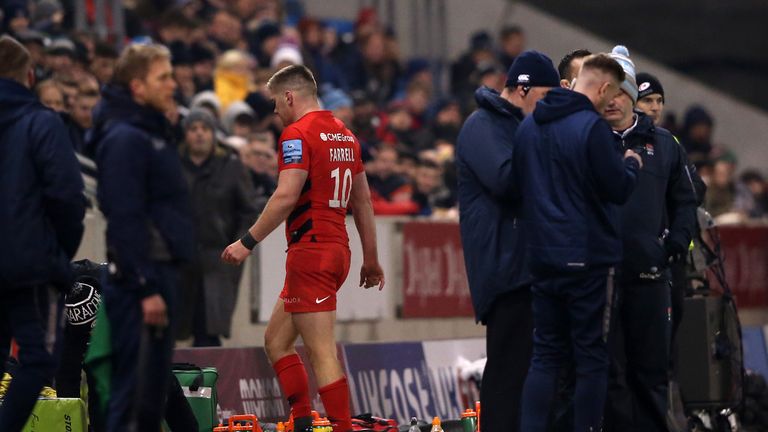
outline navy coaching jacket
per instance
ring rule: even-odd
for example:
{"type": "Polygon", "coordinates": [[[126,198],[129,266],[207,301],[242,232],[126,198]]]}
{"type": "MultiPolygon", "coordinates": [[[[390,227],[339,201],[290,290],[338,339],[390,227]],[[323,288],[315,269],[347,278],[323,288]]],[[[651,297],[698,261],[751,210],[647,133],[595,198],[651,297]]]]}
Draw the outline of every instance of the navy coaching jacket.
{"type": "Polygon", "coordinates": [[[635,125],[622,133],[614,132],[614,138],[622,149],[633,149],[643,158],[643,170],[639,173],[637,186],[622,209],[622,236],[625,254],[621,273],[625,280],[664,278],[663,270],[668,266],[668,256],[685,253],[697,227],[696,216],[697,199],[693,187],[694,182],[686,170],[687,158],[684,150],[667,130],[654,126],[652,119],[644,114],[638,112],[635,125]]]}
{"type": "Polygon", "coordinates": [[[523,219],[531,262],[531,270],[537,277],[560,273],[584,271],[612,266],[621,263],[622,252],[619,205],[625,203],[635,186],[639,164],[631,158],[622,161],[622,150],[613,139],[610,127],[599,115],[589,99],[582,94],[569,90],[557,88],[548,92],[547,96],[538,102],[533,114],[524,120],[518,129],[515,140],[514,169],[519,196],[523,210],[523,219]]]}
{"type": "Polygon", "coordinates": [[[90,145],[96,150],[98,173],[98,198],[101,209],[107,220],[107,250],[110,261],[116,264],[123,282],[120,286],[138,290],[143,297],[158,292],[155,264],[159,262],[179,262],[191,259],[195,246],[193,223],[188,189],[183,174],[172,129],[162,113],[134,102],[128,90],[119,86],[107,85],[102,92],[103,98],[94,113],[94,129],[90,145]]]}
{"type": "Polygon", "coordinates": [[[58,114],[42,105],[31,91],[15,81],[0,78],[0,237],[2,244],[0,251],[0,289],[39,283],[53,283],[68,289],[72,279],[70,261],[76,252],[84,232],[83,220],[86,204],[83,194],[84,187],[78,163],[66,129],[58,114]]]}
{"type": "Polygon", "coordinates": [[[515,221],[516,213],[511,194],[513,174],[512,165],[513,137],[523,116],[523,112],[501,97],[497,91],[484,87],[475,92],[478,108],[464,123],[457,142],[458,196],[460,215],[460,227],[466,267],[476,319],[484,322],[494,300],[499,295],[530,283],[525,260],[524,241],[515,221]]]}

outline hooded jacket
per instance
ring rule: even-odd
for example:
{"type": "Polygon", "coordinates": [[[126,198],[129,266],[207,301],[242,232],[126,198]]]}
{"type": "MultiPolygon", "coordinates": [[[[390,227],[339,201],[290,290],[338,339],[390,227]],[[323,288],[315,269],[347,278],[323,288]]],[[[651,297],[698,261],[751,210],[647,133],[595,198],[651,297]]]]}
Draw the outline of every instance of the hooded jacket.
{"type": "Polygon", "coordinates": [[[696,212],[697,202],[692,180],[686,171],[687,158],[683,149],[676,141],[671,133],[662,128],[655,127],[651,118],[639,112],[634,125],[621,133],[614,131],[614,138],[621,149],[632,149],[643,158],[643,167],[638,176],[637,186],[621,210],[622,220],[622,238],[625,252],[622,267],[622,275],[625,280],[648,279],[657,279],[664,276],[663,271],[668,265],[668,256],[685,253],[696,228],[696,212]]]}
{"type": "Polygon", "coordinates": [[[86,203],[83,194],[84,187],[77,160],[65,126],[57,113],[40,104],[30,90],[15,81],[0,78],[0,238],[4,242],[0,255],[0,290],[38,283],[53,283],[66,288],[72,281],[70,261],[79,246],[84,229],[83,222],[86,203]]]}
{"type": "Polygon", "coordinates": [[[161,112],[134,103],[129,91],[123,87],[107,85],[102,92],[102,100],[94,111],[93,147],[97,151],[98,183],[97,194],[101,210],[107,221],[107,251],[109,260],[116,265],[124,287],[138,290],[142,296],[158,293],[156,263],[186,261],[191,258],[195,248],[194,231],[188,189],[184,178],[171,127],[161,112]]]}
{"type": "Polygon", "coordinates": [[[582,94],[569,90],[557,88],[548,92],[547,96],[538,102],[533,114],[525,119],[518,129],[515,140],[514,168],[518,187],[517,191],[522,204],[524,228],[527,238],[532,271],[536,277],[546,277],[554,274],[587,271],[609,267],[621,263],[620,215],[618,206],[627,200],[637,181],[638,162],[632,158],[622,159],[621,149],[614,141],[610,127],[598,114],[590,100],[582,94]]]}
{"type": "Polygon", "coordinates": [[[484,323],[493,303],[499,295],[531,283],[525,260],[524,240],[515,220],[517,213],[511,195],[513,177],[512,160],[514,143],[513,138],[520,122],[523,118],[523,113],[493,90],[485,87],[476,90],[475,97],[478,108],[464,123],[457,142],[458,196],[460,215],[460,229],[464,252],[464,257],[476,319],[484,323]]]}

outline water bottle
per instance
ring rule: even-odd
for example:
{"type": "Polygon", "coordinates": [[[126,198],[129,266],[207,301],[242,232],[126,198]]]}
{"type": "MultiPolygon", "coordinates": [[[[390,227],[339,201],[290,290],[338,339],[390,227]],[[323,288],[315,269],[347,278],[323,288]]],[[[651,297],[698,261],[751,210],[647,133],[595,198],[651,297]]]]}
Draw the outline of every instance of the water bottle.
{"type": "Polygon", "coordinates": [[[444,432],[443,428],[441,426],[441,422],[439,417],[434,417],[432,423],[432,425],[431,432],[444,432]]]}
{"type": "Polygon", "coordinates": [[[408,430],[408,432],[421,432],[421,431],[418,425],[418,421],[416,417],[412,417],[410,421],[410,427],[408,430]]]}
{"type": "Polygon", "coordinates": [[[466,409],[461,415],[461,420],[462,428],[463,432],[477,432],[477,414],[474,410],[470,409],[466,409]]]}

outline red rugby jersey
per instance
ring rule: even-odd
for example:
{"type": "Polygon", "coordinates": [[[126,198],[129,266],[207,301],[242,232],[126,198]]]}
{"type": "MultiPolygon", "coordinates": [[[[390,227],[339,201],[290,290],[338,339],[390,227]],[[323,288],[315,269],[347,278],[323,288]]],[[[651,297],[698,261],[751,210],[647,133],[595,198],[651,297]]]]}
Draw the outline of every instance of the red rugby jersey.
{"type": "Polygon", "coordinates": [[[286,220],[286,235],[289,247],[298,242],[335,242],[348,245],[345,218],[350,197],[353,177],[357,174],[363,172],[359,143],[356,138],[341,121],[335,118],[330,111],[315,111],[306,114],[297,121],[286,127],[281,135],[279,145],[279,170],[292,169],[302,169],[308,171],[308,176],[300,197],[294,209],[286,220]]]}

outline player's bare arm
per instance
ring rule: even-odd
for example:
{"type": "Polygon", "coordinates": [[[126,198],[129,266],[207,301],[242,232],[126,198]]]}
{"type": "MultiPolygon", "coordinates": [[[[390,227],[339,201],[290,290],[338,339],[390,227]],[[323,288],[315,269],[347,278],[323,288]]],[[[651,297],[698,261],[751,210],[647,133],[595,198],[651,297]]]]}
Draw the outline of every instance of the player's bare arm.
{"type": "Polygon", "coordinates": [[[383,271],[379,263],[377,253],[377,243],[374,218],[371,201],[369,187],[367,181],[366,174],[363,172],[355,175],[352,183],[350,203],[351,203],[356,228],[360,236],[363,253],[363,264],[361,269],[359,286],[363,286],[369,288],[378,285],[380,290],[383,289],[385,283],[383,271]]]}
{"type": "MultiPolygon", "coordinates": [[[[308,175],[307,170],[297,169],[287,169],[280,172],[276,191],[269,200],[263,212],[249,230],[250,235],[258,242],[264,239],[286,219],[295,206],[308,175]]],[[[225,262],[235,265],[241,264],[250,253],[249,249],[244,246],[241,240],[236,240],[223,251],[221,257],[225,262]]]]}

